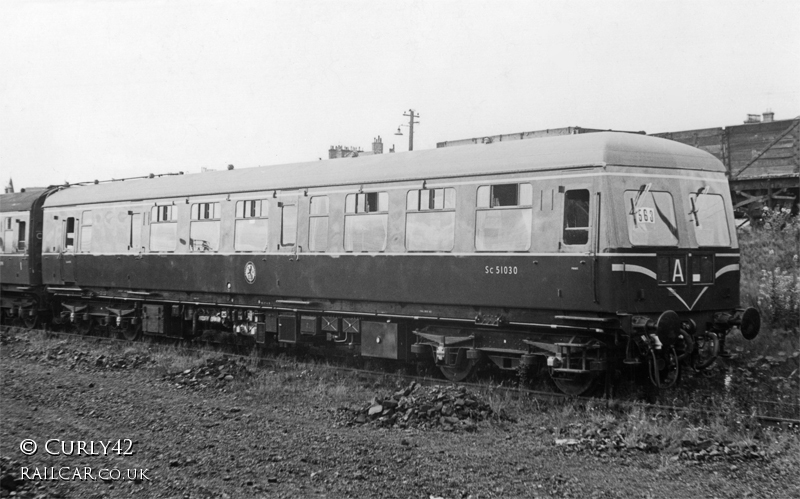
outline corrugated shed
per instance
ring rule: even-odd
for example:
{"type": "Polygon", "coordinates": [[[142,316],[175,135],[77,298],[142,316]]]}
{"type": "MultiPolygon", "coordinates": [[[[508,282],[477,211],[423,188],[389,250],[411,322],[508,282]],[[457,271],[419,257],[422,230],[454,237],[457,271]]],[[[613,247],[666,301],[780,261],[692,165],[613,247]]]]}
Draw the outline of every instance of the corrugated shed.
{"type": "Polygon", "coordinates": [[[328,186],[370,184],[409,180],[421,180],[530,171],[553,170],[605,165],[638,166],[673,169],[678,168],[721,172],[725,169],[714,157],[700,150],[672,141],[635,134],[602,132],[596,133],[477,145],[470,147],[457,147],[282,165],[133,180],[82,186],[73,186],[51,195],[45,203],[45,207],[109,202],[246,192],[262,190],[287,190],[328,186]]]}

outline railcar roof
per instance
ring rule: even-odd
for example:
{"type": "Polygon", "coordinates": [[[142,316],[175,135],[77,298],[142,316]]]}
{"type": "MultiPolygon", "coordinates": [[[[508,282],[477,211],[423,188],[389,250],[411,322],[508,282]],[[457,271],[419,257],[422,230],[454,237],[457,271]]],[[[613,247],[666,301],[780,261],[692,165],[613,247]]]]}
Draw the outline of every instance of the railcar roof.
{"type": "Polygon", "coordinates": [[[607,165],[699,170],[724,173],[724,166],[710,154],[699,149],[670,140],[627,133],[602,132],[595,133],[473,145],[310,162],[141,179],[70,187],[50,196],[45,203],[46,207],[121,201],[193,196],[266,190],[300,189],[327,186],[368,184],[420,179],[429,180],[433,179],[531,171],[562,170],[585,167],[602,167],[607,165]]]}
{"type": "Polygon", "coordinates": [[[36,200],[43,194],[46,189],[44,188],[39,188],[35,189],[27,189],[23,192],[15,193],[0,194],[0,212],[6,212],[29,211],[36,200]]]}

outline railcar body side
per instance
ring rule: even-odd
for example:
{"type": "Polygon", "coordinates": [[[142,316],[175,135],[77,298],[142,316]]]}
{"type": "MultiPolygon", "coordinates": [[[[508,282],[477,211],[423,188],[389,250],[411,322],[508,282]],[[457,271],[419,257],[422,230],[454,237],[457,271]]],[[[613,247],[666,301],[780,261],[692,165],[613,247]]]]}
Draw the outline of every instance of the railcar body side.
{"type": "Polygon", "coordinates": [[[252,336],[258,342],[343,344],[367,356],[406,358],[412,353],[433,356],[452,379],[463,377],[479,358],[488,357],[504,369],[545,360],[565,391],[578,392],[623,360],[631,364],[652,361],[665,375],[676,336],[688,343],[712,330],[722,335],[743,321],[738,306],[738,249],[723,166],[708,154],[674,142],[628,134],[597,134],[304,164],[69,188],[52,195],[44,207],[43,280],[63,303],[62,316],[90,325],[99,318],[136,336],[140,327],[149,333],[199,334],[208,329],[252,336]]]}
{"type": "Polygon", "coordinates": [[[47,189],[31,189],[18,193],[0,194],[0,224],[2,224],[2,234],[0,238],[0,288],[2,295],[0,302],[3,314],[6,318],[17,317],[22,318],[27,325],[32,326],[36,324],[40,315],[47,309],[47,300],[42,285],[41,262],[42,232],[42,206],[46,197],[51,191],[47,189]]]}

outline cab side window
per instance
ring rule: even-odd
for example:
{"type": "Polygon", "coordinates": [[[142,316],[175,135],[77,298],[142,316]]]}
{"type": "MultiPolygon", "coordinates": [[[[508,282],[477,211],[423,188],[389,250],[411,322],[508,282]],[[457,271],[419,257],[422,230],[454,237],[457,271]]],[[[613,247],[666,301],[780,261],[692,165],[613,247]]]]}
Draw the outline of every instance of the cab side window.
{"type": "Polygon", "coordinates": [[[571,245],[582,245],[588,243],[589,235],[589,229],[590,195],[588,190],[584,189],[577,190],[567,190],[565,195],[563,235],[564,244],[571,245]]]}

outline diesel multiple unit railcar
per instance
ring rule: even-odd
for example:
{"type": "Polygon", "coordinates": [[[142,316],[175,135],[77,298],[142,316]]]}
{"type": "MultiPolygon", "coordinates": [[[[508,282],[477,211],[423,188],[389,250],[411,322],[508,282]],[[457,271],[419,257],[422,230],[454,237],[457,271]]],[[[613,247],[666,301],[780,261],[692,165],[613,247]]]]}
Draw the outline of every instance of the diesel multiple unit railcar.
{"type": "Polygon", "coordinates": [[[759,313],[739,308],[739,254],[724,166],[710,154],[672,141],[627,133],[599,133],[453,148],[75,186],[48,191],[42,210],[41,273],[53,319],[86,330],[103,325],[133,339],[143,334],[185,337],[246,338],[256,344],[286,348],[301,344],[346,350],[362,356],[412,361],[419,357],[432,359],[448,379],[462,380],[483,360],[505,369],[536,365],[547,369],[558,388],[572,395],[586,392],[601,375],[636,368],[660,387],[676,381],[683,361],[701,367],[712,361],[727,334],[737,327],[747,339],[759,333],[759,313]]]}

